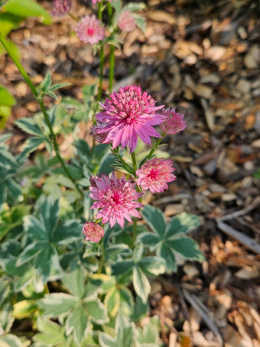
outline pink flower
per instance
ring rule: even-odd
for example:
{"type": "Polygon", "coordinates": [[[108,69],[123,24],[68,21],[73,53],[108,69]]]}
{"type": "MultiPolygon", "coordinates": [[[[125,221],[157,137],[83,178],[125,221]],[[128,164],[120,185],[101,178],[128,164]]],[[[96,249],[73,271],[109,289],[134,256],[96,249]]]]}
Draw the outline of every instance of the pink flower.
{"type": "Polygon", "coordinates": [[[140,87],[131,85],[120,89],[118,93],[112,93],[109,98],[106,99],[104,105],[100,104],[104,110],[96,115],[97,120],[107,125],[99,132],[106,132],[108,133],[104,143],[113,143],[112,149],[116,148],[120,143],[123,148],[129,145],[130,153],[134,151],[137,145],[137,136],[139,136],[144,143],[151,145],[151,137],[161,137],[161,135],[155,130],[153,126],[160,124],[166,119],[166,115],[154,113],[164,107],[160,106],[155,107],[155,101],[145,92],[143,93],[140,87]]]}
{"type": "Polygon", "coordinates": [[[100,133],[100,129],[102,132],[102,130],[106,125],[105,123],[101,123],[97,122],[97,124],[92,126],[90,129],[91,133],[97,142],[102,143],[104,142],[107,136],[107,132],[100,133]]]}
{"type": "Polygon", "coordinates": [[[118,24],[119,28],[123,31],[129,32],[134,30],[136,27],[134,16],[132,15],[130,11],[125,11],[121,13],[120,14],[118,17],[118,24]]]}
{"type": "Polygon", "coordinates": [[[101,21],[97,19],[95,15],[90,16],[86,15],[88,16],[83,17],[81,21],[78,25],[75,31],[76,31],[78,38],[82,41],[86,43],[95,44],[102,40],[104,40],[103,39],[105,35],[105,30],[103,26],[102,28],[102,24],[101,21]]]}
{"type": "Polygon", "coordinates": [[[104,229],[99,225],[92,222],[86,222],[83,227],[83,232],[85,236],[85,240],[88,241],[95,242],[95,243],[99,242],[104,235],[104,229]]]}
{"type": "Polygon", "coordinates": [[[144,191],[149,189],[153,193],[158,192],[162,192],[168,188],[167,182],[171,182],[175,180],[176,176],[171,173],[176,170],[172,166],[173,162],[169,159],[158,158],[154,158],[149,160],[143,164],[141,168],[136,171],[136,175],[138,176],[137,183],[144,191]]]}
{"type": "Polygon", "coordinates": [[[131,183],[130,180],[126,181],[125,177],[117,180],[114,171],[109,179],[109,176],[103,175],[100,177],[93,177],[90,189],[91,192],[90,197],[97,201],[92,205],[91,209],[100,209],[97,215],[97,218],[102,218],[102,224],[109,222],[112,228],[116,222],[123,228],[124,224],[124,219],[129,220],[127,221],[132,222],[130,215],[136,217],[140,218],[140,213],[135,209],[143,206],[140,202],[136,201],[142,196],[142,193],[138,193],[135,189],[135,183],[131,183]]]}
{"type": "Polygon", "coordinates": [[[72,4],[72,1],[70,0],[54,0],[53,4],[52,5],[51,15],[56,16],[63,16],[69,12],[71,8],[72,4]]]}
{"type": "Polygon", "coordinates": [[[160,126],[161,130],[167,134],[175,134],[180,132],[184,130],[186,127],[187,126],[185,121],[183,120],[184,114],[177,113],[176,114],[175,109],[164,109],[160,112],[168,117],[167,118],[162,124],[161,122],[160,126]]]}

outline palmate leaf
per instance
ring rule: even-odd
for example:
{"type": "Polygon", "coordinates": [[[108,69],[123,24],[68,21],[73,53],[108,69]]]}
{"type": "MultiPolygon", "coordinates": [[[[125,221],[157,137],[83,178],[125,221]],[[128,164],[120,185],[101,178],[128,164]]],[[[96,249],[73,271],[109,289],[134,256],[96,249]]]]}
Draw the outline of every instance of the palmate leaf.
{"type": "Polygon", "coordinates": [[[33,216],[24,216],[24,229],[28,236],[33,241],[30,241],[18,258],[17,262],[17,266],[27,263],[35,258],[35,266],[39,274],[41,274],[45,282],[47,281],[50,275],[58,277],[62,275],[62,270],[59,264],[58,251],[59,247],[65,244],[79,239],[82,237],[81,226],[79,222],[74,220],[58,224],[59,216],[59,201],[53,201],[50,197],[44,199],[39,209],[39,219],[33,216]]]}
{"type": "Polygon", "coordinates": [[[204,261],[204,256],[200,251],[198,245],[191,239],[184,235],[186,234],[201,224],[200,218],[196,216],[185,212],[173,217],[168,225],[166,227],[164,218],[162,213],[159,209],[146,205],[142,213],[145,220],[154,233],[144,233],[139,236],[139,240],[150,247],[152,251],[156,250],[156,254],[165,260],[167,271],[177,271],[177,266],[175,257],[175,253],[177,253],[186,259],[201,261],[204,261]]]}
{"type": "Polygon", "coordinates": [[[45,295],[44,299],[39,300],[38,303],[39,307],[44,310],[44,314],[49,316],[52,317],[57,317],[62,314],[65,314],[71,311],[79,302],[79,298],[71,295],[70,294],[60,293],[51,293],[53,294],[49,294],[45,295]]]}
{"type": "Polygon", "coordinates": [[[64,346],[67,339],[66,335],[65,334],[65,328],[53,322],[47,318],[46,317],[38,316],[36,323],[37,327],[37,328],[40,332],[33,337],[33,341],[36,342],[41,342],[47,344],[64,346]]]}
{"type": "Polygon", "coordinates": [[[17,336],[9,334],[1,337],[0,338],[0,346],[3,347],[23,347],[24,345],[20,339],[17,336]]]}
{"type": "Polygon", "coordinates": [[[88,316],[87,316],[83,306],[79,305],[72,311],[68,318],[66,322],[66,330],[67,334],[69,334],[74,331],[76,340],[79,344],[81,342],[85,335],[88,323],[88,316]]]}

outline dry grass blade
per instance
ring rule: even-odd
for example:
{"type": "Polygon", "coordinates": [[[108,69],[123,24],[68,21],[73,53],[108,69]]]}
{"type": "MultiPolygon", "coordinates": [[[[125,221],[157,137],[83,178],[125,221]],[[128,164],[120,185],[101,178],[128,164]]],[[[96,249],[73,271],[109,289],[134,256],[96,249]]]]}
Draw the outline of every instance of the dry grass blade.
{"type": "Polygon", "coordinates": [[[219,331],[219,330],[211,318],[209,312],[207,308],[195,295],[191,294],[185,289],[183,289],[183,293],[185,298],[201,316],[203,320],[207,325],[211,331],[215,333],[216,335],[220,346],[223,346],[223,340],[219,331]]]}
{"type": "Polygon", "coordinates": [[[254,252],[258,254],[260,254],[260,245],[257,243],[252,239],[240,232],[234,229],[230,226],[227,224],[219,221],[217,225],[220,230],[224,232],[228,235],[234,238],[245,246],[254,252]]]}

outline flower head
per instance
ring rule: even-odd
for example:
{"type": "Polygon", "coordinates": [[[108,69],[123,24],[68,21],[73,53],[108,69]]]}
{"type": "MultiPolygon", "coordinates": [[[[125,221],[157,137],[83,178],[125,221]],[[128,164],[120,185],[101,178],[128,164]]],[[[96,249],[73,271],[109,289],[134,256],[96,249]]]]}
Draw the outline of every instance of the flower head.
{"type": "Polygon", "coordinates": [[[85,236],[85,240],[88,241],[95,242],[95,243],[99,242],[104,235],[104,229],[99,225],[95,223],[91,222],[86,222],[83,227],[83,232],[85,236]]]}
{"type": "Polygon", "coordinates": [[[140,202],[136,201],[142,196],[142,193],[138,193],[135,189],[135,183],[131,183],[130,180],[126,181],[125,177],[117,179],[113,171],[111,177],[104,175],[100,177],[96,177],[92,178],[92,187],[89,188],[91,192],[90,197],[94,200],[96,200],[90,209],[100,209],[97,215],[97,218],[102,218],[102,223],[110,222],[111,228],[117,222],[123,229],[124,223],[124,219],[129,220],[127,221],[132,222],[130,215],[136,217],[140,218],[140,213],[135,209],[143,206],[140,202]]]}
{"type": "Polygon", "coordinates": [[[118,93],[114,92],[105,101],[104,105],[100,104],[104,110],[96,115],[97,120],[107,125],[99,132],[107,132],[107,136],[104,143],[108,143],[112,142],[113,146],[112,147],[114,150],[120,143],[123,148],[129,145],[130,153],[132,153],[136,147],[137,143],[137,136],[139,136],[144,143],[151,145],[151,137],[161,137],[160,135],[153,126],[160,124],[166,119],[166,116],[162,114],[157,114],[156,111],[160,110],[164,106],[155,106],[155,101],[145,92],[143,93],[140,87],[131,85],[120,89],[118,93]]]}
{"type": "Polygon", "coordinates": [[[79,39],[84,42],[86,43],[95,44],[102,40],[104,40],[103,39],[105,35],[105,30],[100,20],[97,19],[95,15],[90,16],[86,15],[88,16],[83,17],[81,21],[78,25],[76,29],[76,33],[79,39]]]}
{"type": "Polygon", "coordinates": [[[119,28],[123,31],[129,32],[134,30],[136,27],[134,16],[132,15],[130,11],[123,11],[123,12],[119,14],[118,19],[118,24],[119,28]]]}
{"type": "Polygon", "coordinates": [[[180,132],[184,130],[186,127],[187,126],[185,121],[183,120],[184,114],[177,113],[176,114],[175,109],[164,109],[160,112],[163,114],[168,118],[162,123],[160,125],[161,130],[167,134],[175,134],[180,132]]]}
{"type": "Polygon", "coordinates": [[[63,16],[69,12],[71,8],[72,4],[72,1],[70,0],[54,0],[53,4],[52,5],[51,15],[56,16],[63,16]]]}
{"type": "Polygon", "coordinates": [[[101,132],[106,125],[105,123],[101,123],[97,122],[95,126],[94,124],[90,129],[91,133],[97,142],[102,143],[104,142],[107,136],[107,132],[101,132]]]}
{"type": "Polygon", "coordinates": [[[158,158],[154,158],[147,161],[141,166],[141,168],[136,171],[136,175],[138,176],[137,183],[144,191],[149,189],[153,193],[158,192],[162,192],[166,189],[168,189],[167,183],[175,180],[176,176],[171,173],[176,170],[172,166],[173,162],[169,159],[158,158]]]}

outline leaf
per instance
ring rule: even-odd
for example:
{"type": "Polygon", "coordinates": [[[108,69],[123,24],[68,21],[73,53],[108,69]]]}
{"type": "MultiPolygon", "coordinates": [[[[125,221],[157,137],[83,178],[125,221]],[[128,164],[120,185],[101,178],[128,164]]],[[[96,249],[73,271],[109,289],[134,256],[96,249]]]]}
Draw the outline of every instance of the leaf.
{"type": "Polygon", "coordinates": [[[58,317],[59,315],[67,313],[74,308],[79,301],[79,299],[71,295],[63,293],[51,293],[53,294],[48,294],[42,299],[37,302],[40,307],[40,308],[44,310],[44,315],[48,315],[54,317],[58,317]]]}
{"type": "Polygon", "coordinates": [[[0,137],[0,143],[4,142],[9,139],[9,138],[13,136],[13,134],[9,133],[3,133],[5,134],[1,134],[0,137]]]}
{"type": "Polygon", "coordinates": [[[82,225],[79,221],[73,220],[69,220],[64,223],[60,224],[55,230],[53,236],[52,241],[60,245],[65,244],[65,245],[83,238],[82,229],[82,225]]]}
{"type": "Polygon", "coordinates": [[[188,259],[196,260],[201,262],[205,260],[203,255],[199,249],[199,247],[197,243],[191,239],[186,237],[182,237],[184,238],[180,238],[172,240],[168,240],[168,244],[172,249],[174,251],[178,253],[185,258],[188,259]]]}
{"type": "Polygon", "coordinates": [[[146,22],[144,17],[143,19],[143,17],[136,14],[134,14],[134,17],[136,25],[143,31],[144,34],[146,30],[146,22]]]}
{"type": "Polygon", "coordinates": [[[108,312],[111,317],[115,317],[117,313],[120,306],[120,296],[119,291],[115,288],[113,288],[113,289],[109,291],[105,298],[105,299],[104,303],[107,308],[108,312]]]}
{"type": "Polygon", "coordinates": [[[100,164],[98,172],[98,175],[102,174],[106,174],[107,175],[111,173],[114,169],[113,166],[116,162],[116,160],[117,160],[115,156],[111,154],[107,154],[109,155],[106,155],[100,164]]]}
{"type": "Polygon", "coordinates": [[[58,200],[52,201],[54,200],[50,197],[47,198],[46,197],[40,207],[39,216],[40,221],[41,221],[44,226],[50,240],[52,239],[54,231],[57,226],[59,215],[59,202],[58,200]]]}
{"type": "Polygon", "coordinates": [[[62,281],[69,290],[73,295],[79,298],[83,298],[83,297],[85,293],[85,271],[80,267],[79,267],[73,271],[65,276],[62,281]]]}
{"type": "Polygon", "coordinates": [[[43,276],[43,281],[46,282],[49,278],[51,271],[52,268],[54,268],[54,263],[58,264],[59,262],[57,253],[55,248],[50,244],[48,244],[38,255],[35,262],[35,267],[39,273],[43,276]]]}
{"type": "Polygon", "coordinates": [[[27,246],[22,252],[19,257],[16,264],[18,266],[20,266],[28,262],[38,255],[41,251],[45,249],[46,245],[46,243],[44,242],[39,242],[37,243],[32,243],[27,246]]]}
{"type": "Polygon", "coordinates": [[[23,150],[20,155],[19,158],[21,158],[21,160],[27,156],[30,153],[37,149],[39,146],[41,144],[47,139],[43,137],[34,137],[25,141],[24,145],[22,146],[23,150]]]}
{"type": "Polygon", "coordinates": [[[177,266],[175,256],[173,251],[169,246],[168,244],[164,243],[162,243],[158,253],[165,261],[166,265],[166,270],[169,271],[169,270],[174,272],[177,270],[177,266]]]}
{"type": "Polygon", "coordinates": [[[108,319],[107,316],[106,310],[103,304],[97,299],[94,301],[89,301],[84,303],[84,305],[86,308],[88,314],[91,318],[92,321],[97,324],[102,324],[106,323],[108,319]]]}
{"type": "Polygon", "coordinates": [[[160,242],[160,240],[157,235],[150,232],[144,232],[146,233],[142,233],[138,236],[138,240],[140,240],[143,244],[148,245],[151,247],[158,245],[156,244],[160,242]]]}
{"type": "Polygon", "coordinates": [[[132,258],[136,264],[137,263],[141,260],[143,254],[144,248],[142,243],[138,243],[136,247],[134,249],[132,258]]]}
{"type": "Polygon", "coordinates": [[[48,24],[51,22],[51,18],[49,14],[45,11],[43,7],[42,7],[34,1],[32,0],[22,0],[24,1],[18,0],[9,0],[9,1],[5,6],[5,12],[11,13],[18,16],[23,17],[43,17],[43,22],[44,24],[48,24]]]}
{"type": "Polygon", "coordinates": [[[23,343],[21,341],[18,337],[14,335],[9,334],[1,337],[0,338],[0,346],[3,347],[23,347],[23,343]]]}
{"type": "Polygon", "coordinates": [[[150,284],[146,276],[143,272],[140,267],[136,266],[133,271],[133,285],[135,290],[137,294],[142,300],[145,303],[147,300],[151,289],[150,284]]]}
{"type": "Polygon", "coordinates": [[[35,304],[35,300],[22,300],[22,301],[15,303],[13,307],[13,317],[16,317],[14,318],[19,319],[30,318],[32,315],[37,309],[38,308],[36,302],[35,304]]]}
{"type": "Polygon", "coordinates": [[[116,276],[121,274],[130,269],[133,267],[134,267],[134,261],[130,260],[126,260],[112,264],[111,269],[112,267],[112,274],[116,276]]]}
{"type": "Polygon", "coordinates": [[[146,8],[146,7],[145,3],[140,2],[140,3],[129,2],[123,9],[122,11],[126,11],[135,12],[140,11],[146,8]]]}
{"type": "Polygon", "coordinates": [[[88,319],[85,311],[83,306],[81,305],[77,306],[69,316],[66,322],[66,326],[67,334],[69,334],[73,331],[74,331],[77,342],[80,343],[84,337],[87,327],[88,319]]]}
{"type": "Polygon", "coordinates": [[[154,207],[150,205],[146,205],[142,210],[142,212],[141,212],[145,220],[151,229],[156,233],[161,236],[164,234],[166,227],[166,223],[163,214],[160,209],[154,207]]]}
{"type": "Polygon", "coordinates": [[[131,320],[135,322],[136,322],[142,319],[147,313],[149,309],[148,302],[143,302],[141,298],[138,296],[137,296],[135,305],[134,306],[134,310],[131,316],[131,320]]]}
{"type": "Polygon", "coordinates": [[[189,213],[183,212],[172,218],[167,226],[166,231],[166,237],[169,238],[173,236],[189,232],[200,225],[201,225],[201,218],[195,215],[189,213]]]}
{"type": "Polygon", "coordinates": [[[105,256],[107,260],[117,260],[118,256],[123,255],[127,255],[131,253],[131,251],[129,247],[125,244],[116,244],[114,245],[108,245],[110,246],[105,249],[105,256]]]}
{"type": "Polygon", "coordinates": [[[41,89],[45,91],[49,89],[51,85],[52,81],[51,77],[51,73],[49,69],[45,77],[41,83],[39,87],[41,89]]]}
{"type": "Polygon", "coordinates": [[[45,317],[39,316],[38,317],[36,322],[37,328],[37,329],[41,332],[33,336],[33,341],[36,342],[40,342],[53,345],[64,345],[66,341],[67,337],[65,335],[65,329],[56,323],[53,322],[45,317]]]}
{"type": "Polygon", "coordinates": [[[157,276],[165,272],[165,260],[162,258],[160,257],[150,256],[142,259],[138,262],[138,265],[142,270],[145,273],[152,276],[157,276]]]}
{"type": "MultiPolygon", "coordinates": [[[[8,90],[1,85],[0,86],[0,105],[8,106],[12,106],[16,104],[16,102],[14,98],[9,92],[8,90]]],[[[2,22],[3,18],[2,15],[4,14],[0,14],[1,26],[0,32],[2,32],[2,22]]],[[[4,35],[3,32],[2,34],[4,35]]]]}
{"type": "Polygon", "coordinates": [[[42,136],[44,135],[42,130],[35,122],[32,118],[23,118],[15,122],[16,125],[25,132],[32,135],[42,136]]]}
{"type": "Polygon", "coordinates": [[[24,220],[23,226],[24,224],[24,229],[28,234],[31,237],[35,240],[40,241],[48,241],[48,236],[45,229],[43,224],[37,219],[33,216],[29,215],[30,216],[25,216],[23,222],[24,220]]]}

